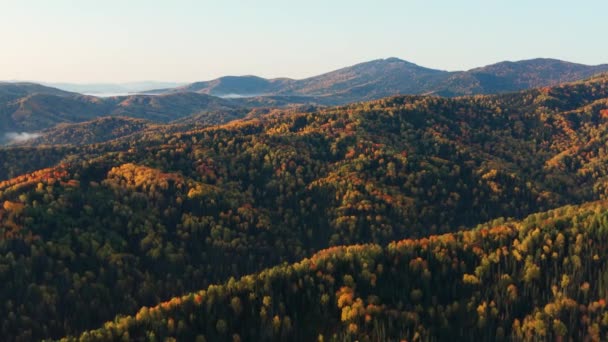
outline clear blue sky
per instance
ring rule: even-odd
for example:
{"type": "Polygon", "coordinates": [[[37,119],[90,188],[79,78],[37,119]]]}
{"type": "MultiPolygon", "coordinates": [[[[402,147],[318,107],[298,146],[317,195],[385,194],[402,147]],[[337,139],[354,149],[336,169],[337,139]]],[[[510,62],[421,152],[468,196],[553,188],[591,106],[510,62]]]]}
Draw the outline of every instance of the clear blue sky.
{"type": "Polygon", "coordinates": [[[141,80],[186,81],[206,80],[223,75],[255,74],[266,77],[282,76],[300,78],[368,60],[394,56],[428,67],[449,70],[461,70],[505,60],[517,60],[538,57],[550,57],[588,64],[608,63],[608,45],[606,41],[608,0],[578,1],[550,0],[394,0],[256,0],[146,0],[0,0],[0,79],[15,79],[54,82],[119,82],[141,80]]]}

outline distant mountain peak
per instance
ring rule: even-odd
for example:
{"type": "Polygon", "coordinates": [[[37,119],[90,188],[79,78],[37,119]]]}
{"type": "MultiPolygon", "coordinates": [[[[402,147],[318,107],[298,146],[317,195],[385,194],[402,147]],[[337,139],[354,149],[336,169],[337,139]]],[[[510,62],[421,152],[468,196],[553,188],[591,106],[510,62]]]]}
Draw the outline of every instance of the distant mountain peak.
{"type": "Polygon", "coordinates": [[[297,80],[285,78],[267,79],[252,75],[238,76],[227,76],[208,81],[194,83],[182,87],[157,91],[156,93],[171,92],[194,92],[220,96],[250,97],[255,96],[293,96],[322,97],[331,103],[337,104],[376,99],[388,96],[402,94],[433,94],[445,96],[453,96],[509,92],[535,87],[546,86],[589,78],[593,75],[602,72],[608,72],[608,65],[590,66],[548,58],[540,58],[518,61],[505,61],[465,71],[451,72],[429,68],[395,57],[386,57],[356,64],[308,78],[297,80]]]}
{"type": "Polygon", "coordinates": [[[397,64],[414,67],[426,69],[429,69],[409,61],[405,60],[395,57],[390,57],[386,58],[382,58],[356,64],[349,67],[341,68],[343,69],[347,69],[353,67],[364,67],[368,65],[378,64],[383,65],[393,65],[397,64]]]}
{"type": "Polygon", "coordinates": [[[386,64],[400,64],[408,66],[420,68],[424,69],[433,70],[433,69],[422,66],[413,62],[395,57],[390,57],[383,59],[381,59],[377,60],[386,64]]]}
{"type": "Polygon", "coordinates": [[[386,60],[384,61],[391,62],[407,62],[399,58],[395,57],[389,57],[383,60],[386,60]]]}

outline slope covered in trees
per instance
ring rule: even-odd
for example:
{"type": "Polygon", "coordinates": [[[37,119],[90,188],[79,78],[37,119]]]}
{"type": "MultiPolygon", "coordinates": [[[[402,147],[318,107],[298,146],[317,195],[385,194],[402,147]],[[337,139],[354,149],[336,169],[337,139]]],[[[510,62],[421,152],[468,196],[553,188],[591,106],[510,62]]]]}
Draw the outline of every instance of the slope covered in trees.
{"type": "MultiPolygon", "coordinates": [[[[156,306],[159,302],[286,262],[293,263],[331,246],[371,243],[383,246],[395,240],[452,232],[499,217],[519,217],[568,204],[604,199],[606,195],[606,163],[608,78],[600,77],[588,81],[506,95],[451,99],[421,96],[392,98],[334,108],[271,112],[265,115],[250,113],[252,119],[176,133],[168,126],[98,144],[77,147],[3,148],[1,170],[14,177],[0,182],[0,308],[0,330],[7,340],[26,340],[77,335],[119,315],[133,315],[143,306],[156,306]]],[[[319,334],[341,333],[319,326],[319,334]]],[[[489,325],[488,334],[498,334],[498,327],[489,325]]],[[[403,334],[385,327],[386,334],[403,334]]],[[[290,324],[300,318],[290,315],[290,324]]],[[[504,335],[512,332],[503,326],[504,335]]],[[[419,334],[436,334],[430,330],[419,334]]]]}
{"type": "Polygon", "coordinates": [[[156,134],[188,131],[198,128],[220,124],[242,118],[248,115],[251,111],[244,109],[236,109],[232,110],[221,110],[206,112],[190,116],[174,121],[170,124],[161,124],[142,119],[118,116],[104,117],[85,122],[69,124],[68,123],[60,124],[52,128],[41,131],[33,138],[18,142],[11,142],[11,147],[32,146],[67,145],[78,147],[85,145],[102,143],[118,139],[130,140],[134,141],[141,138],[147,134],[156,134]]]}
{"type": "Polygon", "coordinates": [[[520,222],[497,220],[468,231],[393,242],[386,246],[364,245],[331,248],[294,264],[280,266],[174,298],[152,307],[143,307],[134,316],[118,317],[101,328],[64,340],[98,341],[126,339],[144,340],[249,341],[284,340],[308,341],[315,340],[373,341],[400,340],[483,340],[491,341],[522,340],[580,340],[600,341],[608,338],[608,309],[605,302],[608,292],[608,203],[599,202],[577,207],[571,206],[533,215],[520,222]]]}
{"type": "Polygon", "coordinates": [[[42,131],[38,137],[24,141],[22,144],[35,145],[84,145],[98,143],[112,140],[123,137],[154,127],[150,121],[125,117],[103,117],[98,119],[81,123],[68,124],[68,123],[59,124],[53,128],[42,131]]]}

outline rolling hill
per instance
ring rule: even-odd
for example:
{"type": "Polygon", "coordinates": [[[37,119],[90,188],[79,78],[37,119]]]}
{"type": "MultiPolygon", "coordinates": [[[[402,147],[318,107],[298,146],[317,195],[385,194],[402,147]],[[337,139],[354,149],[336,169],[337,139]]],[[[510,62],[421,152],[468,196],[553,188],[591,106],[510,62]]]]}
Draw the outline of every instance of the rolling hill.
{"type": "Polygon", "coordinates": [[[126,135],[107,142],[80,146],[14,147],[0,150],[0,298],[0,328],[4,340],[32,340],[82,335],[82,339],[203,338],[211,340],[240,339],[306,339],[321,334],[329,339],[435,338],[470,334],[480,340],[537,338],[561,336],[575,340],[607,336],[604,324],[605,276],[605,200],[608,193],[608,76],[598,76],[590,80],[508,94],[454,98],[403,96],[330,108],[312,108],[298,112],[276,110],[226,124],[172,132],[169,125],[148,128],[139,136],[126,135]],[[495,219],[499,220],[469,232],[464,231],[495,219]],[[519,222],[529,214],[540,214],[519,222]]]}
{"type": "Polygon", "coordinates": [[[240,105],[220,98],[203,94],[189,93],[181,93],[157,96],[145,95],[124,96],[101,98],[60,92],[60,95],[34,92],[15,99],[0,107],[0,137],[9,132],[35,132],[50,128],[63,123],[76,123],[88,121],[101,117],[112,116],[122,116],[149,120],[157,123],[168,122],[188,116],[210,111],[239,109],[240,105]]]}

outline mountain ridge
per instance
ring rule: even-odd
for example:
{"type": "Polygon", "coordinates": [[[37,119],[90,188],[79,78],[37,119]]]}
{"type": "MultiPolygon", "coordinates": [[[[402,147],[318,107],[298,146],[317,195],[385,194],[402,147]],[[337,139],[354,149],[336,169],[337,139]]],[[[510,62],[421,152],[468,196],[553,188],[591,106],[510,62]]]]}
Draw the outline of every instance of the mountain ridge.
{"type": "Polygon", "coordinates": [[[357,100],[371,100],[393,95],[418,94],[432,93],[444,96],[453,96],[508,92],[543,86],[551,86],[561,83],[574,81],[586,78],[598,73],[608,71],[608,64],[588,65],[562,61],[557,59],[543,58],[515,61],[504,61],[464,71],[447,71],[428,68],[394,57],[389,57],[360,63],[303,79],[277,78],[268,79],[252,75],[242,76],[227,76],[208,81],[196,82],[182,87],[156,90],[152,90],[148,93],[186,92],[190,91],[222,96],[233,94],[244,96],[279,95],[322,96],[342,95],[346,98],[335,103],[341,104],[357,100]]]}
{"type": "Polygon", "coordinates": [[[220,117],[235,119],[241,118],[234,113],[245,113],[244,109],[296,106],[331,106],[371,100],[397,95],[412,94],[436,95],[450,97],[479,94],[513,92],[525,89],[556,85],[560,83],[585,79],[602,72],[608,72],[608,65],[589,66],[552,59],[537,59],[514,62],[503,62],[463,72],[451,72],[426,68],[397,58],[389,58],[369,61],[301,80],[282,78],[266,79],[255,76],[228,76],[211,81],[194,83],[184,87],[138,95],[99,97],[78,94],[30,83],[0,83],[0,144],[11,140],[5,134],[36,133],[62,123],[78,123],[106,116],[125,116],[150,120],[159,123],[167,123],[187,116],[213,112],[215,116],[201,121],[212,123],[222,123],[220,117]],[[217,115],[219,110],[227,110],[226,115],[217,115]]]}

